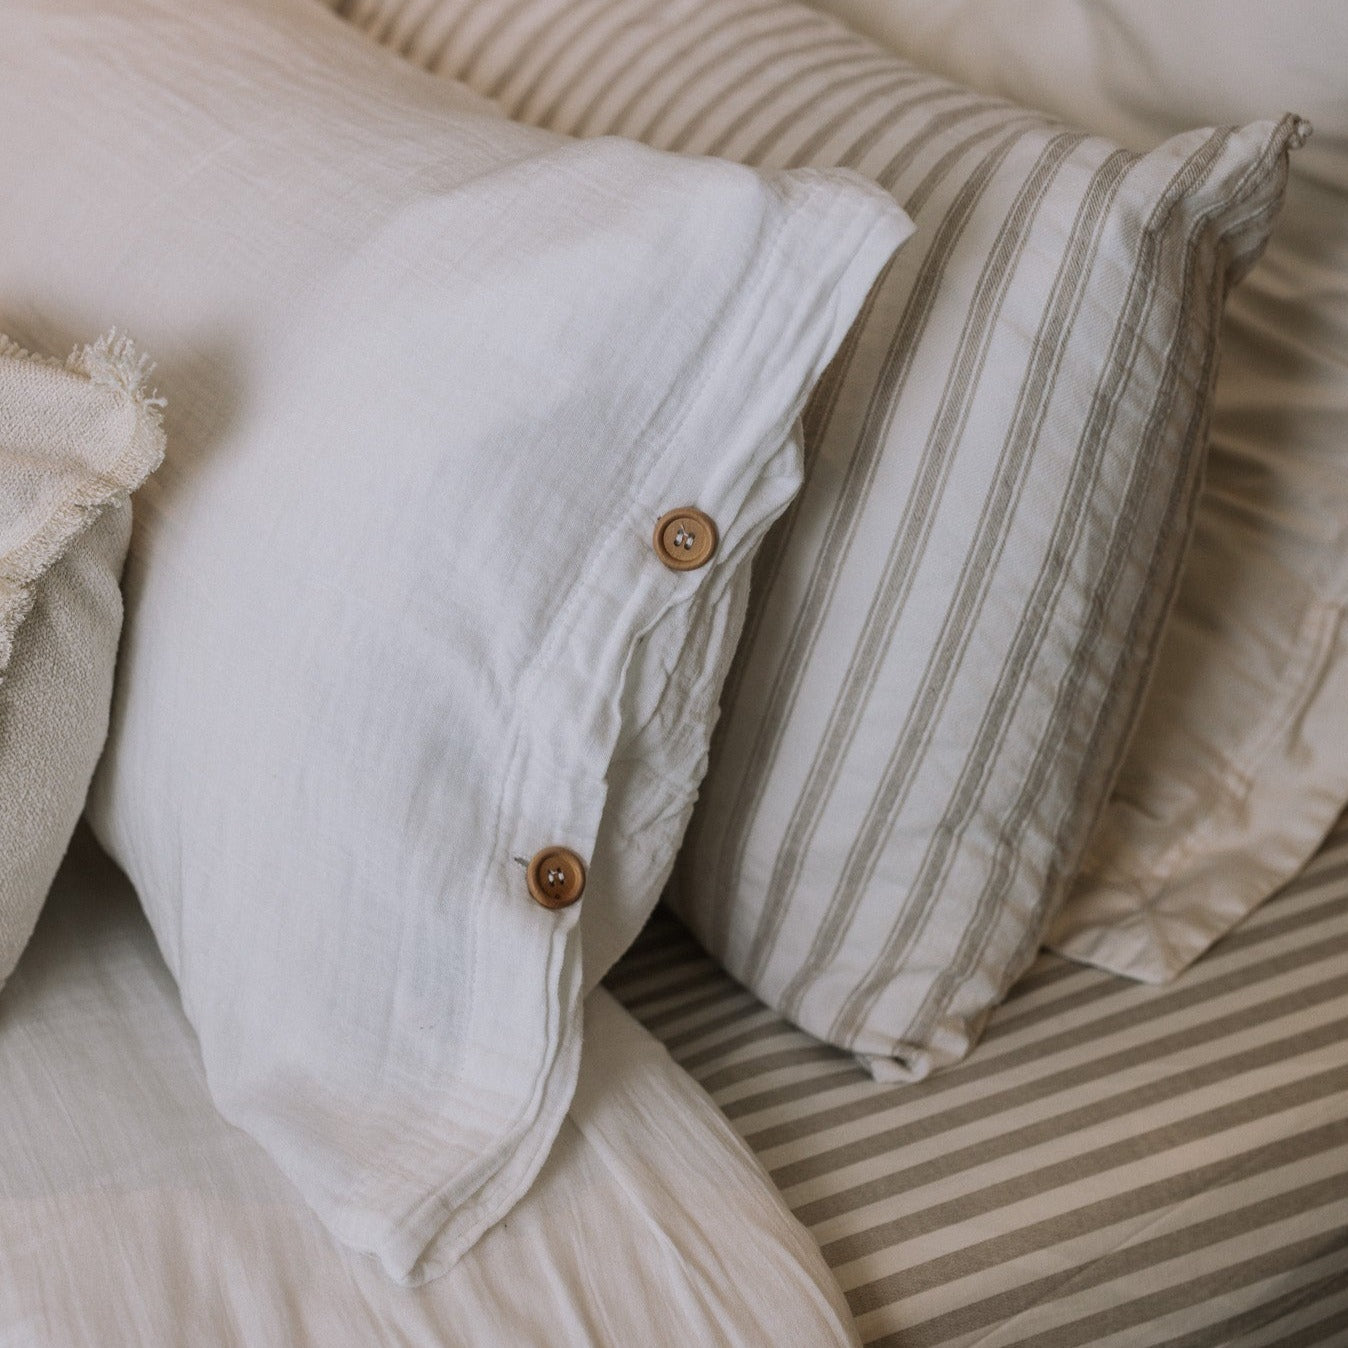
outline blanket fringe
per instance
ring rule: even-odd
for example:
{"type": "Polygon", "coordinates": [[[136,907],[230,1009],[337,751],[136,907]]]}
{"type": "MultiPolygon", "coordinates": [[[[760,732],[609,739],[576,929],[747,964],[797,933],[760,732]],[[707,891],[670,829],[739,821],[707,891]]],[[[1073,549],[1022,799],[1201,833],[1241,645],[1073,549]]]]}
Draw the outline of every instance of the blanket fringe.
{"type": "Polygon", "coordinates": [[[140,407],[151,412],[162,411],[166,400],[148,386],[148,381],[156,366],[148,355],[139,351],[132,339],[113,328],[94,342],[74,349],[64,364],[71,372],[81,374],[97,385],[119,389],[140,407]]]}

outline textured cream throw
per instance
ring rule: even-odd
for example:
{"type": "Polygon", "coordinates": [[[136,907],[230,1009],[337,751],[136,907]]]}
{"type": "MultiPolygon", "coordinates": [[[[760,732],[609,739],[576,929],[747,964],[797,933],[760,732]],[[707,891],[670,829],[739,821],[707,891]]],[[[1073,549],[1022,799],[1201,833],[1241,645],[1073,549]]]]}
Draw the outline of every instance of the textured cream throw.
{"type": "Polygon", "coordinates": [[[122,613],[119,578],[130,532],[129,495],[159,463],[163,450],[159,400],[144,390],[147,365],[128,340],[111,335],[76,350],[64,364],[32,356],[0,335],[0,983],[8,977],[23,950],[84,803],[87,787],[106,735],[111,686],[122,613]]]}

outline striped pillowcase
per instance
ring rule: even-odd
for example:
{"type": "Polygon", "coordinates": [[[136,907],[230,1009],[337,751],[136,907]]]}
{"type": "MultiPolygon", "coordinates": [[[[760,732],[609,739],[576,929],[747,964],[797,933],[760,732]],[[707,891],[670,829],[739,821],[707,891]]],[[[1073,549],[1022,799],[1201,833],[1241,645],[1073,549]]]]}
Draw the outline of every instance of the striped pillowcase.
{"type": "Polygon", "coordinates": [[[671,149],[769,165],[847,165],[883,183],[913,216],[918,232],[884,275],[806,414],[807,487],[762,551],[742,647],[727,687],[713,761],[676,876],[674,904],[696,934],[735,976],[805,1029],[856,1052],[878,1077],[918,1077],[965,1054],[990,1010],[1032,959],[1102,807],[1134,721],[1182,560],[1200,474],[1224,291],[1259,255],[1280,201],[1297,119],[1186,134],[1143,156],[925,73],[789,0],[351,0],[348,16],[409,57],[500,101],[513,117],[577,135],[619,134],[671,149]]]}

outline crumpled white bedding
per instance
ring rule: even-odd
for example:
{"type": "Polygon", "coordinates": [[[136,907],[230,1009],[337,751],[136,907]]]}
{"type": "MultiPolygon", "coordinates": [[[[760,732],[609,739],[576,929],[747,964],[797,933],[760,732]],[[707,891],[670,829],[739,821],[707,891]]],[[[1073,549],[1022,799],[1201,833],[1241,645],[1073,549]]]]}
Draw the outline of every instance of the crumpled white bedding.
{"type": "Polygon", "coordinates": [[[27,1348],[138,1345],[305,1345],[854,1344],[850,1315],[816,1247],[707,1096],[604,990],[586,1004],[585,1055],[575,1100],[549,1161],[526,1199],[447,1276],[415,1290],[391,1283],[373,1259],[338,1248],[262,1150],[217,1114],[177,991],[127,883],[82,830],[56,883],[35,937],[0,1000],[0,1343],[27,1348]]]}

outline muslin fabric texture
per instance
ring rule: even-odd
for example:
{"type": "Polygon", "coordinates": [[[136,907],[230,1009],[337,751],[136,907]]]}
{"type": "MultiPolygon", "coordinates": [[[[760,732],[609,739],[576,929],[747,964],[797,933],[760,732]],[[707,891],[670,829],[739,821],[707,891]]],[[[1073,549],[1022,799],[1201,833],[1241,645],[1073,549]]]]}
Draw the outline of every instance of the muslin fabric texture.
{"type": "Polygon", "coordinates": [[[1254,0],[1007,0],[994,6],[960,0],[815,0],[922,62],[985,90],[1039,106],[1142,150],[1193,124],[1242,121],[1277,107],[1294,106],[1315,128],[1308,144],[1293,160],[1284,210],[1264,258],[1233,296],[1222,325],[1223,361],[1216,388],[1207,476],[1185,572],[1138,729],[1078,880],[1051,935],[1054,948],[1073,957],[1155,983],[1172,979],[1256,905],[1299,872],[1348,799],[1348,358],[1348,10],[1336,0],[1298,0],[1274,6],[1254,0]]]}
{"type": "Polygon", "coordinates": [[[528,1190],[560,1128],[579,1068],[582,992],[637,932],[665,880],[694,797],[757,543],[800,483],[796,424],[805,398],[908,225],[890,197],[849,174],[760,174],[617,142],[576,143],[475,112],[463,93],[410,69],[309,1],[42,0],[0,11],[0,120],[25,132],[0,141],[0,295],[21,314],[64,323],[113,310],[157,352],[173,451],[137,519],[126,572],[127,620],[107,752],[89,799],[94,830],[135,883],[201,1041],[207,1076],[222,1113],[261,1141],[336,1236],[409,1283],[443,1273],[528,1190]],[[702,570],[667,570],[651,544],[656,518],[689,504],[715,518],[721,546],[702,570]],[[581,903],[551,912],[529,897],[528,860],[555,845],[573,849],[590,867],[581,903]]]}
{"type": "Polygon", "coordinates": [[[0,335],[0,986],[9,976],[29,937],[81,811],[105,736],[122,612],[119,579],[130,533],[130,495],[157,465],[164,454],[159,401],[146,387],[147,364],[129,341],[112,335],[75,349],[65,363],[32,355],[11,339],[0,335]]]}
{"type": "Polygon", "coordinates": [[[889,269],[806,416],[807,485],[765,548],[706,783],[677,872],[673,905],[736,978],[808,1031],[857,1052],[880,1077],[919,1077],[967,1053],[989,1011],[1034,957],[1106,798],[1133,726],[1185,549],[1203,456],[1223,297],[1262,250],[1280,202],[1288,150],[1305,131],[1295,117],[1184,133],[1140,156],[1043,115],[935,77],[791,0],[516,0],[350,0],[343,12],[392,47],[499,100],[510,115],[579,135],[627,134],[662,147],[774,166],[845,164],[877,178],[915,218],[917,233],[889,269]]]}
{"type": "Polygon", "coordinates": [[[847,1307],[815,1244],[790,1213],[756,1161],[700,1087],[600,988],[586,1001],[586,1055],[575,1098],[538,1182],[509,1217],[443,1278],[415,1290],[391,1283],[371,1260],[337,1246],[261,1147],[222,1119],[212,1103],[197,1043],[131,888],[81,829],[60,872],[32,943],[0,1000],[0,1337],[19,1348],[183,1348],[183,1344],[275,1348],[570,1348],[780,1344],[840,1348],[856,1342],[847,1307]]]}

